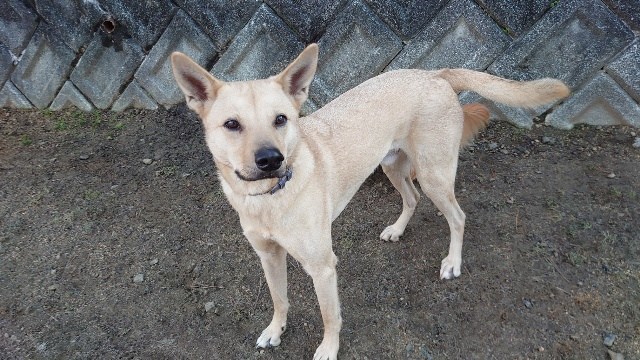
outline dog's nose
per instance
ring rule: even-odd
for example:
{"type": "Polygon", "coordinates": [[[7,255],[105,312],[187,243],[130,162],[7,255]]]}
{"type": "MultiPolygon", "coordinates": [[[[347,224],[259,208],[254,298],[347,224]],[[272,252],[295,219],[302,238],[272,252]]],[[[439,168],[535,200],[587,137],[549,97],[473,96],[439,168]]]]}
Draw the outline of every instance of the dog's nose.
{"type": "Polygon", "coordinates": [[[258,168],[263,171],[270,171],[277,170],[281,165],[284,159],[284,157],[278,149],[272,148],[265,148],[258,150],[255,154],[255,162],[258,168]]]}

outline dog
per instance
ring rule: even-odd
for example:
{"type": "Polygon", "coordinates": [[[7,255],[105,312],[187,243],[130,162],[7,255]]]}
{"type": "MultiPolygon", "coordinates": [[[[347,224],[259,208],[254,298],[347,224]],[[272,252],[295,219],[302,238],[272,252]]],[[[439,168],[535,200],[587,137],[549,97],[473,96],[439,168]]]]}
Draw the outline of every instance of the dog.
{"type": "Polygon", "coordinates": [[[569,95],[569,90],[561,81],[548,78],[526,82],[511,81],[484,73],[463,69],[446,69],[430,71],[412,69],[391,71],[374,77],[351,89],[310,115],[299,118],[300,109],[307,98],[317,66],[319,47],[311,43],[279,74],[265,79],[235,82],[222,82],[185,55],[176,51],[171,56],[173,74],[186,99],[186,103],[202,120],[206,143],[213,156],[222,188],[229,202],[238,213],[243,232],[260,259],[273,302],[274,312],[271,322],[257,339],[256,346],[262,348],[279,345],[286,326],[288,310],[286,256],[290,253],[312,278],[323,320],[324,338],[314,354],[314,360],[336,359],[339,348],[339,334],[342,323],[338,293],[336,267],[337,259],[332,249],[331,225],[369,175],[380,165],[402,198],[403,210],[397,221],[383,230],[380,236],[382,240],[397,241],[403,233],[420,197],[412,179],[417,177],[420,187],[447,219],[451,235],[448,255],[441,262],[440,279],[451,279],[460,275],[465,215],[456,201],[454,187],[459,149],[487,124],[490,112],[479,103],[461,107],[457,95],[460,91],[471,90],[488,99],[512,106],[532,107],[555,102],[569,95]]]}

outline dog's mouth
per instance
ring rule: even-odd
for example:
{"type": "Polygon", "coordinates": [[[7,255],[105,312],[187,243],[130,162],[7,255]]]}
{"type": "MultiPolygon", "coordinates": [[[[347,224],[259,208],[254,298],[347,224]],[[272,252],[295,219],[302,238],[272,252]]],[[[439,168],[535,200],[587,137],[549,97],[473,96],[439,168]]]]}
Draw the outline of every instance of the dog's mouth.
{"type": "Polygon", "coordinates": [[[236,176],[243,181],[250,182],[258,181],[267,179],[282,178],[287,170],[283,168],[282,170],[273,171],[269,172],[263,172],[256,174],[248,175],[244,175],[237,170],[235,170],[236,176]]]}

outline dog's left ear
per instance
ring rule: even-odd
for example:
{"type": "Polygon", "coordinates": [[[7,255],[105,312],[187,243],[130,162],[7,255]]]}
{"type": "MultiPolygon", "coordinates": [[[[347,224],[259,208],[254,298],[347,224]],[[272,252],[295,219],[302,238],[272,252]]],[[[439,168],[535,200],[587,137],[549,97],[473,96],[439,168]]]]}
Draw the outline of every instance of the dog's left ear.
{"type": "Polygon", "coordinates": [[[316,71],[319,51],[317,44],[311,44],[305,48],[299,56],[284,70],[274,78],[281,84],[285,92],[292,97],[297,108],[300,109],[302,105],[308,96],[309,87],[312,81],[316,71]]]}

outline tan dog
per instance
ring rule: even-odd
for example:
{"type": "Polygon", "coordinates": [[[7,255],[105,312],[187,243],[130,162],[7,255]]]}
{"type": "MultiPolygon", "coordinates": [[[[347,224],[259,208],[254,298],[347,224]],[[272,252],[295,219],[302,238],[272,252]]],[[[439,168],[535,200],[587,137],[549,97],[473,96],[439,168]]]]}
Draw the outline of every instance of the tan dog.
{"type": "Polygon", "coordinates": [[[257,347],[277,346],[286,327],[288,309],[286,255],[293,256],[313,279],[324,324],[324,337],[313,359],[336,359],[339,347],[339,333],[342,321],[338,296],[336,269],[337,259],[332,250],[331,223],[338,216],[361,185],[379,164],[402,196],[403,210],[397,221],[385,229],[380,236],[384,240],[398,241],[414,211],[419,195],[412,180],[414,173],[423,191],[446,217],[451,233],[449,255],[441,263],[440,278],[449,279],[460,275],[462,246],[465,217],[455,198],[454,187],[459,148],[487,123],[488,111],[481,105],[468,105],[465,118],[456,93],[463,90],[472,90],[489,99],[513,106],[532,107],[556,101],[568,95],[569,91],[562,82],[552,79],[523,82],[510,81],[483,73],[461,69],[445,69],[437,71],[401,70],[381,74],[348,91],[311,115],[299,119],[299,111],[307,96],[317,65],[318,47],[312,43],[281,74],[262,80],[229,83],[218,80],[183,54],[175,53],[171,56],[174,75],[186,98],[187,105],[199,115],[203,122],[206,141],[215,161],[224,192],[239,215],[244,234],[260,257],[274,305],[273,319],[257,340],[257,347]]]}

